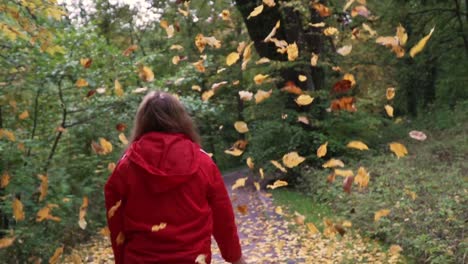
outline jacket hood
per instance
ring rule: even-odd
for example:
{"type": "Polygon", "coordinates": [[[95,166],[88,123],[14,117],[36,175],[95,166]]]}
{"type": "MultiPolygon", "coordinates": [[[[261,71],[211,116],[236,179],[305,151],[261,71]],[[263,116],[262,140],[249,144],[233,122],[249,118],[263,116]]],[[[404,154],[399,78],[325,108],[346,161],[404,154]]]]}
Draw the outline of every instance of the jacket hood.
{"type": "Polygon", "coordinates": [[[201,152],[199,145],[193,142],[184,134],[176,133],[149,132],[145,134],[137,140],[132,143],[127,154],[129,159],[141,168],[147,172],[137,176],[142,178],[154,192],[164,192],[174,188],[190,180],[194,174],[198,171],[201,152]]]}

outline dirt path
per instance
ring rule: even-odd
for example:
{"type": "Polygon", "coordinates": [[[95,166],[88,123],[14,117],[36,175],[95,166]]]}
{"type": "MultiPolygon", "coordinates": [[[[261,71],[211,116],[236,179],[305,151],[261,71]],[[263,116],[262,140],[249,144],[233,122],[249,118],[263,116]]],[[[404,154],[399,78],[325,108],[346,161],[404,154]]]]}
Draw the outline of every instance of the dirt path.
{"type": "MultiPolygon", "coordinates": [[[[273,200],[264,192],[255,190],[254,186],[248,183],[244,186],[231,192],[231,187],[238,178],[246,177],[248,172],[242,170],[224,175],[226,184],[234,207],[238,229],[244,254],[250,264],[279,264],[320,263],[397,263],[398,253],[391,253],[383,252],[375,243],[367,242],[358,236],[348,233],[343,236],[337,235],[331,239],[320,234],[312,234],[305,225],[298,225],[291,216],[275,214],[273,200]]],[[[78,249],[75,254],[80,256],[84,263],[113,263],[112,251],[108,239],[99,239],[78,249]]],[[[218,264],[226,263],[221,257],[216,244],[213,239],[213,257],[212,264],[218,264]]],[[[69,256],[66,263],[73,263],[69,256]]]]}

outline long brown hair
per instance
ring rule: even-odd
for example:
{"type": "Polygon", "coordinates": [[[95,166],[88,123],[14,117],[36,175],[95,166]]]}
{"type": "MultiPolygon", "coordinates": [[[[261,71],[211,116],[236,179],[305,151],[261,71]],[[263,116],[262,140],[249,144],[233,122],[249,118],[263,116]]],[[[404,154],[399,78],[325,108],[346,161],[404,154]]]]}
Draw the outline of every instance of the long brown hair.
{"type": "Polygon", "coordinates": [[[132,142],[140,138],[144,134],[152,131],[174,133],[181,133],[186,135],[194,142],[200,144],[200,137],[194,124],[192,119],[181,102],[176,98],[170,94],[162,91],[152,91],[145,96],[140,104],[135,117],[134,125],[131,137],[132,142]]]}

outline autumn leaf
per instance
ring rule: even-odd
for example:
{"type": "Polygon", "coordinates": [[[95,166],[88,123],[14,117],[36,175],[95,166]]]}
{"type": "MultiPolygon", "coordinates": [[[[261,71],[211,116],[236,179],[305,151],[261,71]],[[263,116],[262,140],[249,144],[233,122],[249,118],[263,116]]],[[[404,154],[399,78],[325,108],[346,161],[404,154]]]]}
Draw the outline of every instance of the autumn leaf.
{"type": "Polygon", "coordinates": [[[341,160],[332,158],[333,159],[331,159],[322,165],[323,168],[331,168],[340,167],[344,167],[344,163],[341,160]]]}
{"type": "Polygon", "coordinates": [[[354,176],[350,175],[352,176],[348,176],[344,179],[343,184],[343,189],[346,193],[350,194],[351,192],[352,184],[354,181],[354,176]]]}
{"type": "Polygon", "coordinates": [[[128,145],[129,142],[128,141],[124,133],[120,133],[118,137],[119,137],[119,139],[122,143],[124,145],[128,145]]]}
{"type": "Polygon", "coordinates": [[[311,66],[315,67],[316,66],[317,66],[318,61],[319,57],[318,54],[312,53],[311,59],[310,62],[311,66]]]}
{"type": "Polygon", "coordinates": [[[394,98],[395,94],[395,89],[394,87],[391,87],[387,88],[386,92],[386,96],[387,100],[392,100],[394,98]]]}
{"type": "Polygon", "coordinates": [[[269,61],[271,60],[265,57],[263,57],[261,58],[254,63],[257,65],[268,63],[271,62],[269,61]]]}
{"type": "Polygon", "coordinates": [[[247,124],[243,121],[236,121],[234,124],[234,126],[237,132],[243,134],[243,133],[247,133],[249,130],[247,124]]]}
{"type": "Polygon", "coordinates": [[[332,111],[345,110],[350,112],[354,112],[356,111],[355,102],[355,98],[350,96],[346,97],[341,97],[343,98],[333,100],[330,107],[332,111]]]}
{"type": "Polygon", "coordinates": [[[415,46],[411,48],[410,52],[410,56],[413,58],[419,53],[423,50],[426,45],[428,41],[432,35],[435,29],[435,27],[433,27],[428,35],[427,35],[418,42],[415,46]]]}
{"type": "Polygon", "coordinates": [[[327,152],[327,149],[328,141],[318,147],[316,154],[318,158],[320,158],[326,156],[327,152]]]}
{"type": "Polygon", "coordinates": [[[13,132],[7,129],[4,129],[0,128],[0,139],[4,137],[5,137],[9,140],[13,142],[17,141],[16,140],[16,138],[13,132]]]}
{"type": "Polygon", "coordinates": [[[246,46],[243,52],[243,59],[241,67],[242,70],[245,70],[249,61],[251,60],[251,47],[254,43],[255,42],[251,42],[250,44],[246,46]]]}
{"type": "Polygon", "coordinates": [[[238,61],[240,57],[239,53],[235,52],[233,52],[229,54],[226,58],[226,63],[229,67],[230,66],[234,64],[238,61]]]}
{"type": "Polygon", "coordinates": [[[308,78],[304,75],[300,75],[299,74],[298,79],[300,82],[305,82],[307,79],[308,78]]]}
{"type": "Polygon", "coordinates": [[[363,5],[361,5],[354,7],[351,11],[351,16],[354,17],[359,15],[364,17],[367,18],[370,16],[370,12],[367,8],[367,7],[363,5]]]}
{"type": "Polygon", "coordinates": [[[345,170],[339,169],[335,169],[334,172],[335,175],[345,177],[349,177],[354,175],[354,174],[352,170],[345,170]]]}
{"type": "Polygon", "coordinates": [[[241,100],[245,101],[249,101],[252,100],[253,94],[252,92],[246,91],[239,91],[238,93],[241,100]]]}
{"type": "Polygon", "coordinates": [[[76,82],[75,84],[78,88],[85,87],[89,85],[87,81],[85,79],[81,78],[79,78],[76,82]]]}
{"type": "Polygon", "coordinates": [[[296,152],[291,152],[286,154],[285,154],[282,159],[284,165],[289,168],[292,168],[297,166],[305,160],[305,158],[301,156],[296,152]]]}
{"type": "Polygon", "coordinates": [[[104,155],[111,153],[113,149],[112,144],[104,138],[99,138],[99,143],[102,149],[101,153],[97,153],[99,154],[104,155]]]}
{"type": "Polygon", "coordinates": [[[279,19],[271,31],[268,35],[263,41],[265,42],[269,42],[271,39],[276,33],[277,29],[279,29],[280,25],[280,21],[279,19]]]}
{"type": "Polygon", "coordinates": [[[318,23],[309,23],[308,25],[312,27],[318,28],[323,27],[327,26],[326,25],[324,22],[320,22],[318,23]]]}
{"type": "Polygon", "coordinates": [[[116,166],[117,165],[113,162],[110,162],[107,167],[108,171],[111,173],[113,172],[116,166]]]}
{"type": "Polygon", "coordinates": [[[92,59],[90,58],[82,58],[80,59],[80,63],[84,68],[88,68],[90,67],[92,63],[92,59]]]}
{"type": "Polygon", "coordinates": [[[254,182],[255,189],[258,191],[260,191],[260,187],[261,189],[260,184],[259,182],[258,182],[254,182]]]}
{"type": "Polygon", "coordinates": [[[327,182],[329,183],[333,183],[335,181],[336,177],[335,173],[334,172],[330,173],[327,177],[327,182]]]}
{"type": "Polygon", "coordinates": [[[184,50],[184,47],[180,45],[176,44],[172,45],[171,45],[169,49],[171,50],[175,50],[180,51],[184,50]]]}
{"type": "Polygon", "coordinates": [[[280,89],[282,90],[280,91],[284,91],[293,94],[300,95],[304,92],[292,81],[287,81],[284,87],[280,89]]]}
{"type": "Polygon", "coordinates": [[[334,27],[327,27],[327,28],[323,30],[324,35],[327,36],[331,36],[335,35],[339,33],[338,29],[334,27]]]}
{"type": "Polygon", "coordinates": [[[247,19],[251,19],[249,18],[257,16],[261,13],[262,13],[264,7],[262,3],[261,5],[258,6],[254,8],[254,9],[249,15],[247,18],[247,19]]]}
{"type": "Polygon", "coordinates": [[[195,263],[200,264],[207,264],[206,261],[206,256],[205,254],[201,254],[197,256],[195,260],[195,263]]]}
{"type": "Polygon", "coordinates": [[[247,215],[248,213],[248,206],[246,205],[240,205],[236,206],[237,211],[243,215],[247,215]]]}
{"type": "Polygon", "coordinates": [[[349,73],[347,73],[343,76],[343,80],[346,80],[350,82],[351,83],[351,87],[354,87],[356,85],[356,81],[354,75],[349,73]]]}
{"type": "Polygon", "coordinates": [[[243,153],[243,151],[237,148],[230,148],[232,149],[225,150],[224,153],[234,156],[237,156],[235,157],[242,155],[243,153]]]}
{"type": "Polygon", "coordinates": [[[78,223],[81,229],[86,229],[87,223],[85,219],[87,213],[88,203],[88,197],[84,195],[82,203],[80,207],[79,215],[79,219],[78,223]]]}
{"type": "Polygon", "coordinates": [[[150,82],[154,80],[154,74],[150,67],[144,66],[140,66],[139,69],[139,78],[144,81],[146,82],[150,82]]]}
{"type": "Polygon", "coordinates": [[[394,111],[393,107],[389,105],[385,105],[384,108],[386,112],[389,117],[393,117],[394,111]]]}
{"type": "Polygon", "coordinates": [[[364,30],[368,32],[371,37],[377,36],[377,32],[371,28],[368,24],[364,23],[362,25],[364,30]]]}
{"type": "Polygon", "coordinates": [[[132,53],[138,49],[138,45],[132,44],[134,45],[131,45],[126,49],[122,52],[122,55],[127,57],[131,55],[132,53]]]}
{"type": "Polygon", "coordinates": [[[404,47],[408,39],[408,36],[406,32],[406,29],[400,24],[397,28],[396,37],[397,37],[399,41],[399,45],[404,47]]]}
{"type": "Polygon", "coordinates": [[[278,162],[274,160],[270,160],[270,161],[274,166],[280,170],[285,173],[287,172],[286,168],[285,168],[278,162]]]}
{"type": "Polygon", "coordinates": [[[207,101],[214,95],[214,91],[210,89],[211,90],[208,90],[202,93],[201,98],[203,99],[201,100],[205,102],[207,101]]]}
{"type": "Polygon", "coordinates": [[[269,7],[274,7],[276,4],[274,0],[263,0],[263,3],[269,7]]]}
{"type": "Polygon", "coordinates": [[[49,260],[49,264],[55,264],[59,263],[60,258],[63,253],[64,247],[65,246],[60,246],[62,247],[57,248],[54,253],[52,257],[49,260]]]}
{"type": "Polygon", "coordinates": [[[337,53],[343,56],[346,56],[350,54],[352,50],[352,45],[346,45],[342,47],[341,47],[336,50],[337,53]]]}
{"type": "Polygon", "coordinates": [[[254,168],[254,163],[252,158],[250,157],[248,157],[246,161],[246,163],[249,168],[249,169],[253,170],[254,168]]]}
{"type": "Polygon", "coordinates": [[[261,179],[263,180],[264,178],[264,172],[263,168],[259,168],[259,174],[261,179]]]}
{"type": "Polygon", "coordinates": [[[153,225],[151,229],[152,232],[157,232],[161,230],[166,228],[167,227],[167,223],[161,222],[163,223],[161,223],[157,225],[153,225]]]}
{"type": "Polygon", "coordinates": [[[37,212],[36,217],[36,222],[41,222],[45,220],[51,220],[56,222],[60,222],[61,220],[61,218],[56,216],[51,215],[51,211],[54,207],[55,208],[59,206],[55,204],[48,204],[48,205],[42,208],[37,212]]]}
{"type": "Polygon", "coordinates": [[[310,123],[307,117],[308,116],[298,116],[297,121],[302,123],[306,125],[309,125],[310,123]]]}
{"type": "Polygon", "coordinates": [[[406,156],[408,153],[407,149],[406,148],[403,144],[397,142],[393,142],[389,144],[390,149],[398,158],[406,156]]]}
{"type": "Polygon", "coordinates": [[[122,132],[126,130],[127,129],[127,125],[123,123],[118,123],[116,126],[116,130],[120,132],[122,132]]]}
{"type": "Polygon", "coordinates": [[[15,198],[12,205],[13,213],[13,215],[16,221],[22,221],[25,219],[25,215],[22,202],[17,198],[15,198]]]}
{"type": "Polygon", "coordinates": [[[370,176],[369,174],[364,167],[359,167],[356,177],[354,179],[354,183],[356,183],[360,188],[364,188],[367,187],[369,182],[370,176]]]}
{"type": "Polygon", "coordinates": [[[111,219],[119,207],[121,206],[122,200],[119,200],[116,204],[111,207],[108,212],[108,219],[111,219]]]}
{"type": "Polygon", "coordinates": [[[203,73],[207,70],[206,69],[204,65],[204,60],[202,59],[201,59],[196,62],[191,64],[194,66],[196,70],[202,73],[203,73]]]}
{"type": "Polygon", "coordinates": [[[45,198],[47,194],[48,188],[48,176],[46,175],[39,174],[38,177],[41,181],[41,183],[39,189],[40,194],[39,198],[39,202],[43,201],[45,198]]]}
{"type": "Polygon", "coordinates": [[[348,148],[352,148],[360,150],[367,150],[369,149],[367,145],[364,143],[360,141],[350,141],[347,145],[348,148]]]}
{"type": "Polygon", "coordinates": [[[313,7],[321,17],[327,17],[331,15],[331,13],[330,9],[326,6],[320,3],[315,3],[314,2],[313,7]]]}
{"type": "Polygon", "coordinates": [[[295,42],[292,44],[288,44],[287,49],[288,60],[291,61],[295,61],[299,54],[297,43],[295,42]]]}
{"type": "Polygon", "coordinates": [[[259,85],[262,84],[265,79],[269,77],[269,75],[257,74],[256,76],[255,74],[253,81],[254,79],[255,84],[259,85]]]}
{"type": "Polygon", "coordinates": [[[380,210],[376,212],[375,211],[374,217],[374,221],[376,222],[380,220],[381,218],[389,215],[391,211],[388,209],[382,209],[380,210]]]}
{"type": "Polygon", "coordinates": [[[296,103],[300,106],[305,106],[311,104],[313,102],[314,98],[309,95],[299,95],[295,100],[296,103]]]}
{"type": "Polygon", "coordinates": [[[16,238],[17,237],[5,237],[0,239],[0,249],[5,248],[6,248],[12,245],[16,238]]]}
{"type": "Polygon", "coordinates": [[[332,92],[335,93],[345,93],[349,91],[352,87],[352,82],[349,80],[344,79],[337,82],[333,85],[332,92]]]}
{"type": "Polygon", "coordinates": [[[270,91],[258,90],[257,93],[255,95],[255,103],[258,104],[260,103],[271,96],[272,92],[272,89],[268,90],[270,91]]]}
{"type": "Polygon", "coordinates": [[[125,236],[123,232],[122,231],[120,232],[119,233],[116,238],[116,242],[117,246],[122,245],[125,241],[125,236]]]}
{"type": "Polygon", "coordinates": [[[243,177],[245,178],[240,178],[236,180],[236,182],[232,185],[231,190],[233,190],[237,189],[241,187],[244,187],[246,182],[248,178],[249,177],[243,177]]]}
{"type": "Polygon", "coordinates": [[[23,120],[28,118],[29,116],[29,112],[26,110],[24,111],[17,117],[21,120],[23,120]]]}
{"type": "Polygon", "coordinates": [[[266,187],[270,189],[275,189],[281,187],[287,186],[289,184],[285,181],[279,180],[277,180],[272,184],[274,185],[267,185],[266,187]]]}
{"type": "Polygon", "coordinates": [[[231,17],[230,11],[225,9],[226,10],[222,10],[221,15],[222,20],[227,21],[228,21],[232,18],[231,17]]]}
{"type": "Polygon", "coordinates": [[[116,96],[121,97],[124,95],[124,91],[121,84],[120,83],[117,79],[114,82],[114,92],[116,96]]]}
{"type": "Polygon", "coordinates": [[[7,187],[10,181],[10,177],[11,178],[8,172],[6,171],[4,171],[0,180],[0,189],[3,189],[7,187]]]}

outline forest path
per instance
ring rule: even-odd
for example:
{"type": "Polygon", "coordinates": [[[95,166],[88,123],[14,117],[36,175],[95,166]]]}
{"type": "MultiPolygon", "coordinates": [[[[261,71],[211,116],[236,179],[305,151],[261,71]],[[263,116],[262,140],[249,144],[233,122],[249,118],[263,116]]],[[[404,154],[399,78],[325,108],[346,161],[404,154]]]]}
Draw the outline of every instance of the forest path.
{"type": "MultiPolygon", "coordinates": [[[[304,263],[308,264],[315,263],[398,263],[399,253],[384,252],[375,242],[368,241],[348,231],[343,237],[338,234],[327,237],[319,233],[313,234],[306,225],[298,225],[292,215],[288,215],[287,210],[281,215],[275,212],[275,206],[271,195],[263,191],[257,191],[249,180],[245,186],[232,190],[232,186],[237,179],[249,176],[248,170],[240,170],[223,175],[234,208],[243,254],[249,264],[295,264],[304,263]]],[[[89,243],[82,245],[74,251],[74,255],[79,255],[83,263],[113,263],[112,249],[107,238],[101,237],[89,243]]],[[[212,264],[221,264],[226,263],[221,257],[219,250],[213,238],[212,250],[213,254],[212,264]]],[[[65,263],[74,263],[71,255],[66,258],[65,263]]]]}

